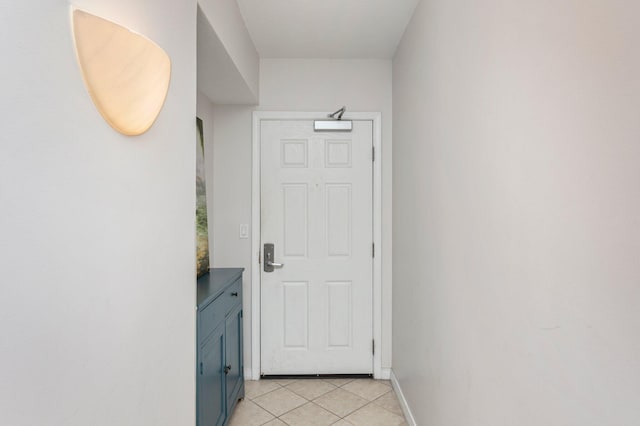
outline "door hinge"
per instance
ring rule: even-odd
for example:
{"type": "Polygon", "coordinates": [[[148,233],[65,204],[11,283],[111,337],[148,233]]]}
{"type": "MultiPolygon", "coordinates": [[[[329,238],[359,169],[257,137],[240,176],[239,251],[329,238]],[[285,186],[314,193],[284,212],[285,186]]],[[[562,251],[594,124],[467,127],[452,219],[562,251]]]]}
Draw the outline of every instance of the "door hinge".
{"type": "Polygon", "coordinates": [[[375,355],[375,340],[372,340],[372,355],[375,355]]]}
{"type": "Polygon", "coordinates": [[[263,252],[259,251],[258,252],[258,263],[261,264],[261,253],[263,252]]]}
{"type": "Polygon", "coordinates": [[[240,314],[240,318],[243,318],[243,312],[241,309],[240,314]]]}
{"type": "Polygon", "coordinates": [[[372,161],[376,162],[375,161],[375,147],[372,147],[372,161]]]}
{"type": "Polygon", "coordinates": [[[372,256],[374,259],[375,255],[375,243],[372,243],[372,256]]]}
{"type": "Polygon", "coordinates": [[[200,362],[200,375],[203,375],[203,364],[204,363],[200,362]]]}

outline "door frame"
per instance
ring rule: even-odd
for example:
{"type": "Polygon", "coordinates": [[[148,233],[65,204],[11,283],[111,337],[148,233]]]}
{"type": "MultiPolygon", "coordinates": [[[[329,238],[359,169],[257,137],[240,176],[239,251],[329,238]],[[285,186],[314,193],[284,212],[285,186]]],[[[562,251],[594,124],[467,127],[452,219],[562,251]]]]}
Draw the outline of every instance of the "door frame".
{"type": "MultiPolygon", "coordinates": [[[[327,112],[254,111],[252,118],[252,223],[251,251],[252,255],[251,266],[251,355],[251,379],[259,381],[261,374],[261,266],[259,262],[261,231],[261,176],[260,123],[264,120],[314,120],[326,117],[327,112]]],[[[382,362],[382,261],[385,252],[385,248],[382,243],[382,223],[381,219],[382,207],[382,121],[380,112],[351,112],[344,115],[344,120],[365,121],[372,121],[373,127],[373,145],[375,152],[375,160],[373,164],[373,242],[375,246],[375,255],[373,259],[373,299],[372,313],[373,337],[376,348],[373,355],[373,377],[383,379],[382,362]]]]}

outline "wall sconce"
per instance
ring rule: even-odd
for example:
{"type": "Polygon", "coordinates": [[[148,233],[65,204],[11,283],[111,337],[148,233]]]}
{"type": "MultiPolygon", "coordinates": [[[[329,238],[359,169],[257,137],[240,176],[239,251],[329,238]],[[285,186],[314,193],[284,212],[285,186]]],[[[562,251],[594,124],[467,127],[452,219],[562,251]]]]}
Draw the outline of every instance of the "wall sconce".
{"type": "Polygon", "coordinates": [[[149,39],[115,23],[78,9],[73,9],[72,14],[74,41],[78,60],[87,90],[101,115],[116,130],[126,135],[139,135],[147,131],[155,121],[164,103],[168,90],[171,71],[171,61],[165,51],[149,39]]]}

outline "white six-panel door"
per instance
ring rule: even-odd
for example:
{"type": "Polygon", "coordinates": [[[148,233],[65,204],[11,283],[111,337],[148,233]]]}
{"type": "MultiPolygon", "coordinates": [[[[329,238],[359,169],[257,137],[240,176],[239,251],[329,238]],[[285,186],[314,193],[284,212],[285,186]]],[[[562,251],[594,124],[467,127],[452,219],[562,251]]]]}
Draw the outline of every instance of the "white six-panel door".
{"type": "Polygon", "coordinates": [[[260,126],[261,165],[261,248],[266,242],[275,244],[274,262],[285,264],[271,272],[261,272],[261,356],[262,375],[292,374],[372,374],[372,240],[372,152],[372,121],[354,121],[353,133],[318,133],[313,131],[313,120],[262,120],[260,126]]]}

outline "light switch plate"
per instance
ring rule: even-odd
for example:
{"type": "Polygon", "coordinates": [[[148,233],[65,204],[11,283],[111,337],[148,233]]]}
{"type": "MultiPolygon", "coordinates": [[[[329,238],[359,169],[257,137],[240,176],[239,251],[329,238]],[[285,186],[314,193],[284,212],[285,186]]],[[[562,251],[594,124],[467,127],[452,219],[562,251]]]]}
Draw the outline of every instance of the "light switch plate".
{"type": "Polygon", "coordinates": [[[248,224],[240,224],[239,237],[241,239],[248,239],[249,237],[249,228],[248,224]]]}

